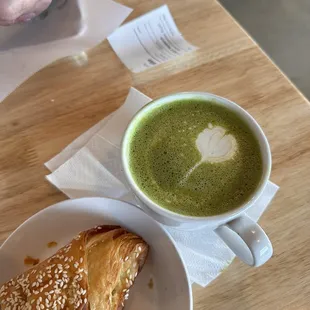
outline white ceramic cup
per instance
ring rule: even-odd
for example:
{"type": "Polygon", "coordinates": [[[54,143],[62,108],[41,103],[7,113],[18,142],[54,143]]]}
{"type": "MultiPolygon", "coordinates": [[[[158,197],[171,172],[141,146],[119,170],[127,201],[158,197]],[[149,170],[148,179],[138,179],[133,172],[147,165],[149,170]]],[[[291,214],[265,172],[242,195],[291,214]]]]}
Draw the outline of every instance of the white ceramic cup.
{"type": "Polygon", "coordinates": [[[185,92],[170,95],[154,100],[141,109],[134,117],[127,128],[123,139],[122,148],[122,162],[127,181],[135,194],[143,204],[143,209],[156,220],[166,225],[181,229],[192,230],[208,226],[213,229],[239,258],[249,265],[258,267],[263,264],[272,256],[273,250],[272,245],[268,237],[262,228],[243,213],[251,206],[252,206],[262,193],[270,177],[271,165],[271,154],[269,145],[266,137],[258,124],[251,115],[235,103],[229,100],[209,93],[197,92],[185,92]],[[135,182],[131,174],[129,163],[129,148],[132,134],[142,118],[160,106],[182,99],[192,99],[199,98],[205,101],[210,100],[231,110],[238,114],[248,125],[259,142],[263,164],[263,169],[261,181],[249,200],[237,208],[225,213],[213,216],[200,217],[192,216],[188,216],[176,213],[162,207],[156,203],[141,190],[135,182]]]}

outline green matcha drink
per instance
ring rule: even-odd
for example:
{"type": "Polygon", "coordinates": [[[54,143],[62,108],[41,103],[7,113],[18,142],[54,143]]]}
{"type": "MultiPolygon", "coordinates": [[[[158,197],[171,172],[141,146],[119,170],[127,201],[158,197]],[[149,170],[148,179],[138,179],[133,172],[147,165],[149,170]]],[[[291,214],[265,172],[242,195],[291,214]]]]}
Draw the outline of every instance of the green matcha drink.
{"type": "Polygon", "coordinates": [[[200,99],[185,99],[172,102],[154,109],[149,113],[136,125],[130,138],[129,149],[129,162],[130,170],[134,180],[138,186],[149,198],[162,207],[180,214],[194,216],[208,216],[220,214],[239,207],[248,200],[258,186],[263,173],[262,158],[258,142],[246,123],[236,114],[227,108],[213,102],[200,99]]]}

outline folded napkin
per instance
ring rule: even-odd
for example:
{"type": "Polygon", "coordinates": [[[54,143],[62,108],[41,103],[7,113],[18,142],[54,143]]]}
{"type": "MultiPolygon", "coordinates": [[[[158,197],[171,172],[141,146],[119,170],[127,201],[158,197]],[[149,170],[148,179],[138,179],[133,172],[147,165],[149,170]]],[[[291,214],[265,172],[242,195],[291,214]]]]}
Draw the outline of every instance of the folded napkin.
{"type": "MultiPolygon", "coordinates": [[[[74,198],[98,196],[114,198],[137,204],[134,196],[126,184],[121,163],[121,154],[120,150],[122,137],[127,126],[134,114],[151,99],[132,87],[124,104],[112,114],[94,126],[74,141],[61,152],[44,165],[53,173],[46,177],[50,182],[69,197],[74,198]]],[[[211,230],[206,228],[193,231],[183,231],[164,226],[175,241],[185,263],[191,280],[202,286],[206,286],[214,279],[231,263],[235,256],[219,237],[211,230]]],[[[247,212],[248,216],[257,221],[273,198],[278,189],[277,185],[269,182],[263,194],[258,200],[247,212]]]]}

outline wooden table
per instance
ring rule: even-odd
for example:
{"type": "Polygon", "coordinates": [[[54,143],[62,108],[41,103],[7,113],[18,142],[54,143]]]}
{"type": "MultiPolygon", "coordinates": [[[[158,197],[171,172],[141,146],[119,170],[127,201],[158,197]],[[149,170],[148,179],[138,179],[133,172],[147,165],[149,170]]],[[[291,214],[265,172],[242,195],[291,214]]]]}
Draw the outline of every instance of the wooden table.
{"type": "MultiPolygon", "coordinates": [[[[19,224],[41,209],[67,198],[43,179],[48,172],[43,164],[79,135],[122,104],[131,85],[153,98],[173,92],[189,90],[211,92],[231,99],[247,109],[260,123],[269,139],[273,155],[272,181],[278,184],[281,188],[269,209],[261,219],[261,224],[269,234],[274,246],[274,257],[260,269],[249,268],[237,260],[207,288],[194,287],[195,310],[218,309],[222,310],[263,309],[310,309],[310,229],[310,123],[310,110],[309,103],[217,2],[210,0],[200,0],[182,1],[172,0],[167,2],[179,28],[189,41],[200,47],[199,51],[140,74],[131,74],[122,64],[106,42],[88,52],[88,63],[80,67],[70,58],[60,60],[34,75],[5,100],[0,106],[0,244],[19,224]]],[[[135,9],[130,19],[159,6],[163,1],[124,0],[125,4],[135,9]]]]}

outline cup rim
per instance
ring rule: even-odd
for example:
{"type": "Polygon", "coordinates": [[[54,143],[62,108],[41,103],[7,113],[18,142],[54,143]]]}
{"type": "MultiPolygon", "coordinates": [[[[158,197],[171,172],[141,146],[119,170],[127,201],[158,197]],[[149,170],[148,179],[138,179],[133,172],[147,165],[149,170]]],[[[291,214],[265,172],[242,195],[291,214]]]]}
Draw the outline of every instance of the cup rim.
{"type": "Polygon", "coordinates": [[[171,218],[175,220],[188,221],[193,221],[220,220],[235,217],[247,210],[261,195],[265,188],[270,177],[272,162],[270,147],[267,138],[262,129],[254,118],[244,109],[236,103],[228,99],[211,93],[205,92],[187,91],[189,92],[184,92],[172,93],[162,97],[152,100],[140,109],[131,120],[127,127],[122,140],[121,152],[122,164],[127,181],[133,191],[147,206],[160,215],[171,218]],[[172,102],[168,98],[182,98],[182,96],[189,96],[193,98],[202,97],[208,100],[214,100],[216,103],[224,105],[229,108],[234,106],[234,110],[248,125],[250,121],[255,129],[251,129],[259,141],[260,147],[262,154],[265,153],[266,160],[263,159],[263,170],[262,177],[259,184],[254,192],[249,199],[240,206],[232,210],[215,215],[205,216],[198,216],[186,215],[174,212],[159,205],[146,195],[139,187],[136,183],[130,171],[127,153],[127,147],[130,142],[130,138],[131,130],[135,127],[137,119],[144,113],[149,113],[152,109],[152,105],[154,108],[163,101],[172,102]]]}

